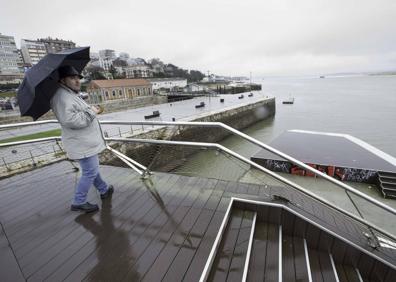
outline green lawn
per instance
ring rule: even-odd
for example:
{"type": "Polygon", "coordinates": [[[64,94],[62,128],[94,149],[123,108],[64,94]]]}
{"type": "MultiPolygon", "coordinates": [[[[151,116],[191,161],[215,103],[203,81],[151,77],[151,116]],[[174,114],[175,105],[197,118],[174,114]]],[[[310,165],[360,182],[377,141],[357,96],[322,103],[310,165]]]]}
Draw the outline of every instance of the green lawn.
{"type": "Polygon", "coordinates": [[[0,93],[0,97],[4,98],[9,97],[14,97],[16,96],[16,92],[12,91],[8,92],[4,92],[0,93]]]}
{"type": "Polygon", "coordinates": [[[0,143],[6,143],[11,142],[22,141],[31,139],[35,139],[49,137],[60,136],[61,134],[61,129],[56,129],[52,130],[26,135],[14,137],[1,140],[0,139],[0,143]]]}

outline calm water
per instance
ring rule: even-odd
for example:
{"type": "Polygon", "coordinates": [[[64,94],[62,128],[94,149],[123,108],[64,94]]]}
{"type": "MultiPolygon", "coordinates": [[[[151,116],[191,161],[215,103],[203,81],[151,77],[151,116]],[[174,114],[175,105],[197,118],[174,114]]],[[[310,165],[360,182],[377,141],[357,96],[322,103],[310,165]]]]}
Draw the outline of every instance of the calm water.
{"type": "Polygon", "coordinates": [[[263,141],[269,141],[284,131],[290,129],[298,129],[342,133],[350,134],[365,141],[389,154],[396,156],[396,76],[358,76],[354,77],[331,77],[323,79],[317,78],[295,79],[270,79],[262,81],[263,91],[274,95],[277,99],[277,111],[274,120],[264,123],[251,133],[257,138],[263,141]],[[290,96],[295,97],[295,104],[290,106],[281,104],[281,100],[290,96]]]}

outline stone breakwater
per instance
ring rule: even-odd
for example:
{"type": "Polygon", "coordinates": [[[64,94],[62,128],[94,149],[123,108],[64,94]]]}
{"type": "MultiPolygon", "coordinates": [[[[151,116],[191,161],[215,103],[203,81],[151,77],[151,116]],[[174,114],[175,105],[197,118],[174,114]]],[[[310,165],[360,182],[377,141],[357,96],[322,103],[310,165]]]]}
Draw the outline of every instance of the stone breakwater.
{"type": "MultiPolygon", "coordinates": [[[[183,164],[183,161],[200,149],[182,146],[156,145],[138,143],[112,142],[111,147],[125,154],[131,158],[153,170],[166,171],[170,171],[183,164]]],[[[221,122],[236,129],[241,130],[274,115],[276,110],[275,102],[275,98],[267,98],[253,103],[246,104],[224,109],[214,112],[206,113],[188,120],[188,121],[211,122],[221,122]]],[[[178,141],[202,142],[217,143],[231,134],[221,128],[180,126],[169,126],[150,130],[143,133],[133,135],[132,137],[138,139],[156,139],[178,141]]],[[[100,159],[102,164],[121,166],[125,165],[110,152],[107,150],[101,154],[100,159]]]]}

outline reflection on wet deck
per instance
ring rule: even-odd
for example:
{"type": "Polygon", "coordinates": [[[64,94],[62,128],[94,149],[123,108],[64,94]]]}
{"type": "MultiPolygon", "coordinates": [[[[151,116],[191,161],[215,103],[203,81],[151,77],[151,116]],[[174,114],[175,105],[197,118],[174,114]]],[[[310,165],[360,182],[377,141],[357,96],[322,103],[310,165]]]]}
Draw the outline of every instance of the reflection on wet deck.
{"type": "MultiPolygon", "coordinates": [[[[168,174],[157,173],[144,182],[129,169],[106,166],[101,167],[105,179],[114,185],[116,190],[112,198],[102,202],[94,189],[90,190],[89,201],[100,203],[101,208],[99,212],[87,215],[69,211],[73,191],[78,175],[69,162],[65,161],[50,166],[41,168],[0,181],[0,276],[2,281],[43,281],[78,281],[82,280],[131,281],[139,280],[158,281],[162,279],[166,281],[198,281],[203,269],[227,208],[231,196],[235,196],[261,200],[271,200],[273,195],[281,195],[295,203],[295,208],[325,225],[330,229],[337,230],[366,248],[364,235],[358,231],[359,225],[345,225],[345,217],[316,203],[304,196],[295,192],[279,188],[168,174]]],[[[277,197],[277,201],[284,201],[282,197],[277,197]]]]}

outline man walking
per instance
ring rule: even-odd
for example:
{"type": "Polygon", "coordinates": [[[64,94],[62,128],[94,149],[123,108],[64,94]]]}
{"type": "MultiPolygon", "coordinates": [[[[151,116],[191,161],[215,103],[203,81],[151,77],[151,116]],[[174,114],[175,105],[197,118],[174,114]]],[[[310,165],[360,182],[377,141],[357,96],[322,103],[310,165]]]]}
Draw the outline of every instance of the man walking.
{"type": "Polygon", "coordinates": [[[113,186],[106,183],[101,177],[99,170],[99,161],[98,154],[103,151],[106,147],[99,122],[95,115],[101,112],[98,108],[90,106],[78,96],[81,87],[80,80],[82,77],[76,69],[71,66],[63,66],[58,69],[59,77],[59,87],[55,94],[50,101],[51,107],[61,126],[62,130],[62,141],[68,157],[74,160],[78,160],[82,171],[82,175],[77,185],[71,209],[72,211],[93,212],[99,209],[98,205],[87,202],[87,194],[90,188],[93,184],[99,192],[102,200],[110,197],[114,191],[113,186]]]}

